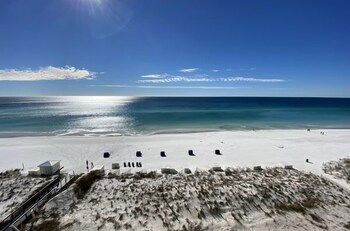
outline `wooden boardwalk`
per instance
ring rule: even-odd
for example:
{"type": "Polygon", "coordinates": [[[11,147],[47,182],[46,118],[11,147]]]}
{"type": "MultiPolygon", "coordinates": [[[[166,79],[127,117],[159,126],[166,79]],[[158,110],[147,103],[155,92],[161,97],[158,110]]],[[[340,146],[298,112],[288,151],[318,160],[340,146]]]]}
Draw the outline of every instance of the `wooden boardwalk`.
{"type": "Polygon", "coordinates": [[[0,230],[3,231],[17,230],[18,229],[12,227],[15,227],[20,224],[29,217],[32,216],[32,213],[37,211],[40,206],[45,203],[49,196],[53,194],[58,189],[60,185],[61,177],[59,176],[47,184],[36,193],[24,202],[10,214],[0,223],[0,230]]]}

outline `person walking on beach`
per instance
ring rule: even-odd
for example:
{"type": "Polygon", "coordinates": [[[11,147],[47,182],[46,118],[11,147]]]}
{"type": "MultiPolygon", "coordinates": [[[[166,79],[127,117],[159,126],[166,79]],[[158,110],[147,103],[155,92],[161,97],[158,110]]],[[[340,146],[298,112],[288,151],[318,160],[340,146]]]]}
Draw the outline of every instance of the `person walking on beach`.
{"type": "Polygon", "coordinates": [[[92,161],[91,163],[91,169],[95,168],[94,167],[94,165],[92,161]]]}

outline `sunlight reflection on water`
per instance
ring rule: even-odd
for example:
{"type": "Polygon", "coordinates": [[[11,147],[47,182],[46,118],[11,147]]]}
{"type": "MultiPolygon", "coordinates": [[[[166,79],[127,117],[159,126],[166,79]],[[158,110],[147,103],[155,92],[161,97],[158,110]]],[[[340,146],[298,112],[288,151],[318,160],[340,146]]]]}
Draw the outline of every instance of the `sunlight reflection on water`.
{"type": "Polygon", "coordinates": [[[128,128],[131,122],[132,124],[132,119],[127,117],[126,109],[126,105],[132,102],[136,98],[130,97],[103,97],[97,96],[95,97],[73,97],[66,99],[67,101],[55,107],[55,112],[59,111],[63,115],[73,116],[76,117],[72,119],[66,127],[66,134],[90,134],[125,133],[130,132],[128,128]]]}

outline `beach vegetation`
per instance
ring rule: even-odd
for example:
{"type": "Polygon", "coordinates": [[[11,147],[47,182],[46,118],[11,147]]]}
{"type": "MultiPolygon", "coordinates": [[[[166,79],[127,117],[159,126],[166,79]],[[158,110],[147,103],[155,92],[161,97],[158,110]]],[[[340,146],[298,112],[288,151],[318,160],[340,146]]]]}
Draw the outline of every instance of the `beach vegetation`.
{"type": "Polygon", "coordinates": [[[97,212],[95,216],[95,221],[99,220],[101,217],[99,212],[97,212]]]}
{"type": "Polygon", "coordinates": [[[346,168],[350,169],[350,158],[344,158],[343,161],[344,163],[346,168]]]}
{"type": "MultiPolygon", "coordinates": [[[[247,217],[253,212],[258,212],[272,219],[279,219],[285,215],[289,217],[298,217],[318,228],[326,229],[333,226],[327,222],[323,214],[324,208],[322,204],[329,206],[348,203],[348,198],[342,196],[343,194],[336,185],[330,183],[331,188],[323,183],[323,178],[313,175],[307,175],[302,172],[284,170],[283,168],[267,169],[267,168],[259,173],[233,169],[227,170],[229,174],[236,171],[232,176],[224,174],[212,174],[208,171],[197,172],[198,176],[181,174],[173,176],[165,175],[153,172],[145,173],[133,173],[131,177],[127,174],[117,174],[112,178],[108,176],[94,183],[85,195],[83,200],[77,200],[77,204],[87,204],[74,211],[74,219],[81,219],[80,217],[87,209],[92,209],[90,219],[96,223],[95,230],[104,229],[108,226],[114,229],[132,229],[136,227],[142,227],[148,230],[172,230],[172,224],[179,222],[178,230],[207,230],[213,220],[226,220],[228,214],[236,227],[248,223],[247,217]],[[240,175],[240,180],[236,180],[236,175],[240,175]],[[126,183],[122,183],[122,179],[126,179],[126,183]],[[327,196],[334,192],[334,196],[327,196]],[[154,229],[155,225],[159,229],[154,229]]],[[[347,223],[343,220],[334,222],[342,227],[347,223]]],[[[53,217],[46,217],[47,220],[53,217]]]]}
{"type": "Polygon", "coordinates": [[[348,223],[343,226],[345,228],[349,230],[350,230],[350,220],[348,223]]]}
{"type": "Polygon", "coordinates": [[[158,175],[156,171],[152,171],[150,172],[139,172],[135,173],[134,178],[134,179],[138,180],[139,179],[154,179],[160,177],[159,173],[158,175]]]}
{"type": "Polygon", "coordinates": [[[60,225],[61,230],[64,230],[74,225],[76,223],[80,223],[78,222],[74,219],[74,221],[66,223],[65,225],[61,226],[60,225]]]}
{"type": "Polygon", "coordinates": [[[102,223],[108,222],[113,224],[115,230],[119,230],[122,226],[121,225],[118,221],[116,221],[115,217],[106,217],[108,218],[103,218],[104,221],[106,221],[102,223]]]}
{"type": "Polygon", "coordinates": [[[314,198],[308,198],[299,203],[293,203],[295,204],[289,203],[279,203],[275,206],[277,210],[281,211],[294,212],[305,214],[307,209],[315,208],[315,207],[321,203],[322,202],[318,199],[314,198]]]}
{"type": "Polygon", "coordinates": [[[293,204],[283,203],[279,203],[275,206],[276,208],[276,209],[280,211],[291,212],[295,212],[304,214],[306,213],[306,209],[302,205],[297,203],[293,204]]]}
{"type": "Polygon", "coordinates": [[[214,203],[214,205],[210,207],[209,208],[208,212],[215,218],[219,217],[223,217],[222,216],[223,211],[222,210],[218,204],[214,203]]]}
{"type": "Polygon", "coordinates": [[[321,217],[316,214],[312,213],[310,213],[311,218],[315,221],[319,223],[322,223],[324,221],[321,217]]]}
{"type": "Polygon", "coordinates": [[[82,199],[96,181],[102,178],[102,177],[98,171],[92,171],[80,177],[76,182],[74,189],[75,195],[76,195],[78,199],[82,199]]]}
{"type": "Polygon", "coordinates": [[[316,198],[309,198],[305,199],[302,203],[302,206],[306,208],[314,208],[322,202],[318,199],[316,198]]]}
{"type": "Polygon", "coordinates": [[[48,220],[43,221],[41,224],[40,224],[35,227],[35,230],[40,231],[57,231],[61,230],[59,226],[60,226],[60,223],[58,219],[56,218],[48,220]]]}

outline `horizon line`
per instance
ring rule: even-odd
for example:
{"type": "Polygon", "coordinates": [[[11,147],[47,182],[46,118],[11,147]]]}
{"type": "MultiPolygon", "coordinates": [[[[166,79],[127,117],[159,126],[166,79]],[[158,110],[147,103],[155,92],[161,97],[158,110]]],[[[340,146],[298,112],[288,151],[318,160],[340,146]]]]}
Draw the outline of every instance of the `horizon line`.
{"type": "Polygon", "coordinates": [[[222,97],[220,98],[228,97],[226,98],[235,97],[239,97],[254,98],[252,97],[259,98],[333,98],[346,99],[350,99],[350,96],[265,96],[243,95],[0,95],[0,98],[21,97],[175,97],[186,97],[191,98],[200,97],[206,97],[210,98],[211,97],[215,98],[222,97]]]}

